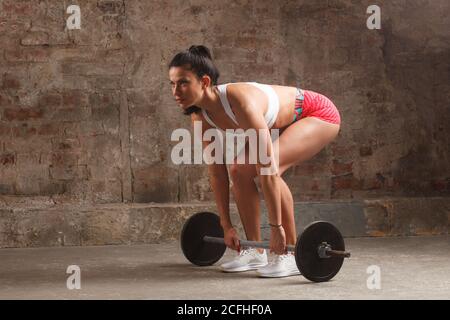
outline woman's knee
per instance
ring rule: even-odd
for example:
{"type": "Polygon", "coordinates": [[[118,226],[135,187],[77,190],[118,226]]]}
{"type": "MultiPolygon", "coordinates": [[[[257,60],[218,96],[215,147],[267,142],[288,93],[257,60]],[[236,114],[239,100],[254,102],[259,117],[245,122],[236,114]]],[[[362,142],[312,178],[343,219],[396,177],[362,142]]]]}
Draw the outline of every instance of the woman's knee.
{"type": "Polygon", "coordinates": [[[253,180],[256,175],[256,170],[254,165],[242,164],[232,164],[230,167],[230,175],[232,180],[234,181],[238,181],[249,180],[249,179],[253,180]]]}

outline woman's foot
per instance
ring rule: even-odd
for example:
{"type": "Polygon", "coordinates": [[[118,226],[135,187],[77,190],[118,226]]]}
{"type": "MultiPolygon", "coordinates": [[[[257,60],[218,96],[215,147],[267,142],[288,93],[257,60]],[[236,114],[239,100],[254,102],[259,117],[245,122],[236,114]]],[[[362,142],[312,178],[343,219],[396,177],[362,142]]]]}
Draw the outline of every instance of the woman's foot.
{"type": "Polygon", "coordinates": [[[276,255],[269,264],[256,270],[257,274],[261,277],[269,277],[273,278],[278,277],[286,277],[291,276],[300,275],[295,259],[294,255],[290,253],[282,255],[276,255]]]}
{"type": "Polygon", "coordinates": [[[223,272],[241,272],[246,271],[255,270],[264,266],[268,263],[267,255],[264,249],[261,254],[258,249],[252,248],[247,248],[240,251],[239,256],[235,257],[232,261],[225,263],[220,266],[223,272]]]}

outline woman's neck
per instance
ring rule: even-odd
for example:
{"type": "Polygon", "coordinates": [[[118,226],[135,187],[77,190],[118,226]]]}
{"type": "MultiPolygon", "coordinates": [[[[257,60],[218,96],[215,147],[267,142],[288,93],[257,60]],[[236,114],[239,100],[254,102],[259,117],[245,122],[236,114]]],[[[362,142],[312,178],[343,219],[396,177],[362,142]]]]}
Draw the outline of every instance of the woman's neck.
{"type": "Polygon", "coordinates": [[[211,90],[206,90],[202,100],[198,103],[197,102],[197,106],[203,109],[209,113],[209,114],[213,114],[217,113],[218,110],[222,108],[221,100],[220,100],[218,87],[214,86],[211,90]]]}

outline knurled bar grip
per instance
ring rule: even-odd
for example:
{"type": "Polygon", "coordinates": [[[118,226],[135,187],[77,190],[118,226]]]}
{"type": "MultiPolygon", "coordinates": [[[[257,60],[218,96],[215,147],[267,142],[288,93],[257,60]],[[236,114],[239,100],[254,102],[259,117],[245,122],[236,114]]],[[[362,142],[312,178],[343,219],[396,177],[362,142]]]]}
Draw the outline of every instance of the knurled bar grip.
{"type": "MultiPolygon", "coordinates": [[[[266,241],[264,242],[253,241],[243,240],[239,240],[240,246],[243,247],[253,247],[257,248],[270,249],[270,243],[266,241]]],[[[206,242],[212,243],[225,244],[224,239],[222,238],[208,236],[204,236],[203,240],[206,242]]],[[[295,246],[293,245],[287,245],[287,251],[295,251],[295,246]]]]}

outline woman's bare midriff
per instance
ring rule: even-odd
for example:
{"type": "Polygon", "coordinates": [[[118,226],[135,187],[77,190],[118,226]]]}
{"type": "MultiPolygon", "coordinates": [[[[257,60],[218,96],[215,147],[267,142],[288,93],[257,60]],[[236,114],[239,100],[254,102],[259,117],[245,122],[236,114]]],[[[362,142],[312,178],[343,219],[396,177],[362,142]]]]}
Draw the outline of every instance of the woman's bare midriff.
{"type": "Polygon", "coordinates": [[[278,96],[280,105],[280,107],[277,118],[272,128],[274,129],[277,128],[282,130],[289,126],[292,123],[295,112],[294,109],[295,104],[295,100],[297,89],[294,87],[282,86],[270,85],[274,90],[278,96]]]}

